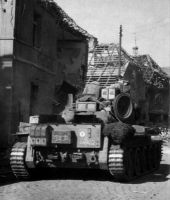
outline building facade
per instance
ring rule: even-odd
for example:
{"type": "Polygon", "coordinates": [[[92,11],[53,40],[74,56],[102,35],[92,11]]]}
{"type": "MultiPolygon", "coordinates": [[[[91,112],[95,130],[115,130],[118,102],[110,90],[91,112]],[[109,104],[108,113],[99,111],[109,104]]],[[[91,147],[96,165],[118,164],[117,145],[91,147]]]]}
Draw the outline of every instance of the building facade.
{"type": "Polygon", "coordinates": [[[9,143],[12,133],[17,132],[17,127],[20,121],[28,122],[30,115],[41,114],[51,114],[55,112],[59,112],[67,101],[67,94],[71,92],[75,93],[80,90],[83,85],[87,66],[88,40],[93,37],[80,27],[55,3],[49,0],[1,0],[0,3],[0,147],[6,147],[9,143]],[[66,98],[61,102],[58,94],[66,98]]]}

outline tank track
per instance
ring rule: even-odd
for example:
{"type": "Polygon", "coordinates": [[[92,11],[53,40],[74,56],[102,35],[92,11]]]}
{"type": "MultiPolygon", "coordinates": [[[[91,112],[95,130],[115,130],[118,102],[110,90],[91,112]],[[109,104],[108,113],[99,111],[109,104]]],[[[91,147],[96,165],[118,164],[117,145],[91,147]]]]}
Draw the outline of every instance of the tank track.
{"type": "Polygon", "coordinates": [[[121,146],[117,145],[111,145],[109,151],[108,160],[108,164],[109,170],[112,176],[113,175],[115,177],[121,176],[124,172],[124,168],[123,159],[124,150],[119,147],[121,146]]]}
{"type": "Polygon", "coordinates": [[[108,166],[110,174],[114,177],[115,180],[120,181],[130,181],[139,177],[143,175],[148,174],[158,169],[159,167],[162,156],[162,143],[160,142],[155,142],[151,145],[146,145],[139,147],[122,147],[119,145],[111,145],[109,150],[108,159],[108,166]]]}
{"type": "Polygon", "coordinates": [[[26,143],[24,142],[17,142],[12,148],[10,156],[10,163],[12,171],[15,176],[20,179],[28,179],[30,177],[29,174],[29,173],[25,164],[25,159],[26,147],[26,143]]]}

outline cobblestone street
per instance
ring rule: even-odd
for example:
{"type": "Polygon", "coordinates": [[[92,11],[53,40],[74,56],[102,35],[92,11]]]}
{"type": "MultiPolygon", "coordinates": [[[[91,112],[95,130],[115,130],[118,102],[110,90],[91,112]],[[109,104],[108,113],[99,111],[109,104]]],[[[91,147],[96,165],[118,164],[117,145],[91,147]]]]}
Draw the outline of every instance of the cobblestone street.
{"type": "Polygon", "coordinates": [[[156,172],[150,175],[141,178],[130,183],[120,183],[112,181],[110,177],[98,171],[97,172],[87,171],[70,171],[62,172],[54,177],[43,177],[42,179],[34,180],[23,182],[17,182],[13,179],[7,182],[1,184],[0,191],[0,200],[32,200],[30,199],[38,200],[71,200],[69,199],[77,200],[94,199],[121,200],[147,200],[151,199],[158,200],[168,200],[170,196],[170,173],[170,147],[164,145],[163,153],[164,153],[160,169],[156,172]]]}

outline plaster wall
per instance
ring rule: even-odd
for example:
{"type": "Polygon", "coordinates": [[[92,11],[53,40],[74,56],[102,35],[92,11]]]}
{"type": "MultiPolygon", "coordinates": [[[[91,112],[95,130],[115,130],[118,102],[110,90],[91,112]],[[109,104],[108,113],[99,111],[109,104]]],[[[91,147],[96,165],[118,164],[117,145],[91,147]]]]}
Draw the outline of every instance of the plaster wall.
{"type": "Polygon", "coordinates": [[[81,87],[83,79],[82,74],[82,69],[86,72],[87,62],[87,55],[88,51],[87,46],[87,41],[78,34],[73,34],[70,30],[60,25],[56,16],[42,5],[39,0],[16,0],[16,2],[13,0],[0,0],[0,7],[6,9],[5,13],[2,8],[0,12],[0,94],[0,109],[1,113],[0,122],[0,147],[5,146],[9,143],[11,137],[11,133],[16,133],[20,121],[28,122],[30,115],[36,114],[52,114],[54,101],[57,96],[56,89],[61,87],[64,80],[77,89],[81,87]]]}

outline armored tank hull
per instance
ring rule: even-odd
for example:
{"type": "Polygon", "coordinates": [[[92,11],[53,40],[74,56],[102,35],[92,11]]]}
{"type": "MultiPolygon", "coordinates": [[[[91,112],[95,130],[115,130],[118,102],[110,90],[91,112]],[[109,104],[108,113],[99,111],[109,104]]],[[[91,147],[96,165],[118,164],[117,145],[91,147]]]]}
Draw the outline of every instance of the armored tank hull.
{"type": "Polygon", "coordinates": [[[12,170],[15,176],[20,179],[28,179],[31,175],[30,173],[32,169],[47,168],[66,168],[99,169],[107,171],[113,176],[114,180],[121,181],[129,181],[131,180],[152,172],[158,169],[161,161],[161,151],[162,141],[153,139],[153,138],[145,132],[137,132],[139,131],[131,128],[129,130],[129,135],[124,134],[121,138],[119,132],[126,132],[122,126],[119,131],[113,128],[115,127],[113,122],[113,124],[111,132],[106,131],[108,127],[104,127],[99,123],[89,124],[44,124],[30,125],[19,129],[23,131],[20,134],[21,141],[14,144],[11,153],[10,161],[12,170]],[[23,134],[25,139],[23,143],[23,134]]]}

